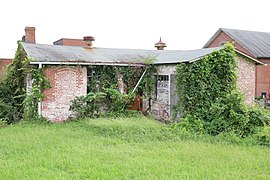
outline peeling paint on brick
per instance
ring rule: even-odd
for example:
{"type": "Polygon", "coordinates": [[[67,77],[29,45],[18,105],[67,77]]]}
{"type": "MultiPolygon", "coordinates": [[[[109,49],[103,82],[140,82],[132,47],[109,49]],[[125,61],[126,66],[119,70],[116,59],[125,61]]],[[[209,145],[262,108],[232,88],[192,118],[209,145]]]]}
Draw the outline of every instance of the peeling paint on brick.
{"type": "Polygon", "coordinates": [[[240,56],[237,56],[237,67],[238,65],[237,72],[238,76],[237,80],[237,84],[244,96],[247,104],[251,104],[254,102],[255,98],[255,91],[256,81],[255,83],[256,75],[256,66],[254,62],[247,60],[244,58],[240,56]]]}
{"type": "Polygon", "coordinates": [[[75,116],[73,112],[69,110],[70,105],[70,101],[74,99],[75,97],[85,95],[87,94],[87,71],[86,67],[76,66],[52,66],[44,69],[45,75],[49,80],[52,87],[44,91],[45,98],[42,102],[42,115],[47,118],[51,121],[56,122],[60,121],[64,121],[73,116],[75,116]]]}
{"type": "MultiPolygon", "coordinates": [[[[157,81],[155,89],[152,96],[153,98],[151,102],[151,112],[150,112],[156,119],[164,121],[171,121],[172,119],[172,111],[173,107],[177,101],[177,96],[175,96],[175,89],[174,82],[175,78],[176,65],[159,65],[157,69],[156,79],[159,76],[167,76],[169,80],[163,80],[157,81]]],[[[144,98],[143,105],[145,111],[148,107],[148,103],[144,98]]]]}

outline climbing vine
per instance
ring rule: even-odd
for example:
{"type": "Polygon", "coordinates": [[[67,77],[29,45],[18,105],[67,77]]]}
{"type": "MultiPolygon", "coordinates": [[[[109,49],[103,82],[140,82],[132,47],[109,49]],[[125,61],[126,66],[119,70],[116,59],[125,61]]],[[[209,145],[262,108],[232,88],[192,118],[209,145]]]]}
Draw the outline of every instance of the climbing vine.
{"type": "MultiPolygon", "coordinates": [[[[137,89],[137,91],[143,88],[144,93],[148,97],[150,97],[153,90],[154,81],[153,76],[153,75],[157,70],[153,63],[154,63],[155,59],[155,58],[148,56],[144,59],[143,60],[145,65],[144,67],[140,66],[94,66],[87,72],[91,73],[87,75],[91,78],[89,78],[88,87],[88,92],[94,92],[99,91],[103,88],[111,88],[109,87],[117,88],[118,84],[117,73],[121,74],[124,84],[125,92],[128,93],[132,91],[137,83],[144,72],[145,70],[146,72],[144,75],[142,80],[139,85],[139,89],[137,89]]],[[[139,60],[142,61],[142,59],[139,60]]]]}
{"type": "Polygon", "coordinates": [[[29,81],[30,79],[31,81],[31,87],[27,93],[27,95],[23,102],[24,112],[23,116],[25,120],[34,119],[38,118],[38,103],[39,101],[40,103],[44,96],[43,91],[44,90],[50,87],[50,83],[49,82],[45,77],[45,75],[42,68],[40,68],[32,67],[32,68],[28,70],[29,81]]]}
{"type": "Polygon", "coordinates": [[[18,41],[18,48],[14,59],[12,64],[8,66],[6,73],[5,72],[6,76],[0,83],[0,118],[3,120],[7,121],[8,123],[12,123],[17,122],[22,118],[23,112],[22,104],[26,96],[25,89],[25,82],[26,74],[25,69],[28,67],[29,63],[25,53],[21,44],[18,41]]]}
{"type": "Polygon", "coordinates": [[[179,101],[177,107],[178,113],[182,115],[183,117],[178,125],[183,128],[191,130],[195,132],[203,132],[215,135],[226,132],[231,132],[243,137],[249,134],[255,133],[257,127],[261,127],[270,122],[268,118],[259,110],[252,108],[250,109],[245,103],[243,95],[238,91],[236,83],[237,77],[236,67],[237,69],[236,55],[234,48],[231,44],[226,44],[224,48],[216,51],[204,57],[200,60],[192,63],[182,63],[177,66],[176,80],[177,88],[177,93],[179,96],[179,101]]]}
{"type": "Polygon", "coordinates": [[[126,113],[130,107],[136,95],[138,94],[142,97],[144,96],[150,100],[154,82],[153,79],[153,75],[156,71],[156,68],[153,63],[155,59],[149,56],[143,60],[146,66],[94,66],[88,69],[88,93],[86,96],[78,97],[74,100],[72,102],[70,109],[78,113],[78,115],[83,117],[87,116],[92,117],[98,117],[103,114],[117,114],[126,113]],[[139,86],[135,89],[136,84],[140,81],[139,86]],[[142,79],[139,79],[144,75],[142,79]]]}
{"type": "Polygon", "coordinates": [[[44,75],[41,70],[38,70],[37,67],[30,65],[30,58],[26,54],[20,42],[18,42],[18,47],[14,58],[12,64],[8,66],[5,77],[0,83],[0,120],[5,121],[9,123],[14,123],[20,121],[23,117],[27,117],[32,118],[34,114],[30,117],[30,110],[35,113],[36,109],[36,101],[40,100],[41,96],[41,90],[48,87],[48,83],[46,80],[44,75]],[[27,96],[26,87],[26,82],[27,76],[31,76],[34,78],[31,93],[28,93],[29,96],[27,96]],[[32,101],[30,104],[30,100],[32,101]],[[28,114],[27,116],[24,114],[28,114]]]}

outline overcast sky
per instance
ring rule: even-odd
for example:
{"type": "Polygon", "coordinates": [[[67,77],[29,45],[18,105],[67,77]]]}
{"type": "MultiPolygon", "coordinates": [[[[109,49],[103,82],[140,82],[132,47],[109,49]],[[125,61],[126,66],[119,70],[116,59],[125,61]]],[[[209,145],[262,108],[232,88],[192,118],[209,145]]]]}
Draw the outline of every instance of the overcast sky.
{"type": "Polygon", "coordinates": [[[201,48],[208,40],[220,27],[236,29],[270,32],[270,0],[184,0],[94,0],[46,0],[42,1],[36,0],[4,0],[0,2],[0,17],[1,21],[0,40],[0,58],[13,58],[17,47],[17,40],[20,40],[24,33],[25,26],[32,26],[36,27],[36,42],[42,44],[49,44],[61,38],[81,38],[84,36],[93,36],[97,39],[94,43],[94,47],[123,48],[146,49],[154,49],[154,43],[158,42],[161,35],[163,42],[167,43],[167,49],[173,49],[184,50],[201,48]]]}

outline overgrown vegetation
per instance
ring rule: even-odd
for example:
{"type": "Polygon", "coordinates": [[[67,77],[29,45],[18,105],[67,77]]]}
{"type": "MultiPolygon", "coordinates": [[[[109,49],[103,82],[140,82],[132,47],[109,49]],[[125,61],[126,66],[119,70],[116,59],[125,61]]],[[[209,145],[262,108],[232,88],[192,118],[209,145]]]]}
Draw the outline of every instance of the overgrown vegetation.
{"type": "Polygon", "coordinates": [[[191,133],[181,133],[178,131],[171,131],[170,126],[158,122],[141,116],[137,118],[103,119],[88,119],[73,121],[65,123],[47,124],[34,124],[22,123],[0,129],[0,179],[150,179],[248,179],[252,177],[254,179],[269,179],[270,155],[269,157],[270,149],[265,147],[253,145],[252,139],[241,139],[235,136],[227,137],[221,135],[216,137],[204,135],[198,136],[191,133]]]}
{"type": "Polygon", "coordinates": [[[73,100],[70,109],[73,111],[77,112],[79,117],[88,117],[113,116],[117,116],[133,114],[135,113],[130,111],[129,110],[137,94],[138,95],[147,98],[150,103],[151,99],[151,94],[153,90],[154,81],[153,79],[153,75],[156,71],[156,67],[152,63],[156,60],[150,56],[144,59],[145,67],[137,66],[94,66],[90,69],[88,69],[89,82],[88,83],[88,94],[84,96],[78,97],[73,100]],[[132,92],[143,74],[144,76],[140,83],[135,92],[132,92]]]}
{"type": "Polygon", "coordinates": [[[89,92],[87,95],[78,97],[76,98],[72,101],[72,105],[70,107],[71,110],[78,113],[78,117],[84,118],[86,117],[97,118],[95,117],[107,116],[128,115],[129,111],[128,112],[128,107],[130,106],[134,99],[134,97],[131,93],[127,94],[121,94],[118,89],[110,88],[106,88],[100,92],[89,92]]]}
{"type": "MultiPolygon", "coordinates": [[[[207,133],[213,135],[217,135],[223,133],[233,133],[239,136],[244,137],[249,135],[258,133],[258,129],[263,127],[268,128],[270,123],[270,113],[256,106],[252,107],[248,107],[245,103],[243,96],[237,88],[236,85],[237,76],[236,69],[236,54],[232,45],[227,44],[224,49],[217,50],[211,54],[206,56],[199,61],[191,63],[182,63],[177,66],[177,92],[180,98],[178,106],[178,111],[185,115],[177,126],[196,133],[207,133]]],[[[269,131],[264,135],[269,137],[269,131]]]]}
{"type": "Polygon", "coordinates": [[[23,49],[22,45],[18,42],[18,49],[12,64],[8,66],[6,74],[6,76],[0,83],[0,116],[2,121],[7,121],[8,123],[12,123],[17,122],[22,118],[23,114],[23,109],[22,104],[26,96],[25,87],[25,81],[26,75],[25,70],[29,64],[29,62],[23,49]]]}
{"type": "Polygon", "coordinates": [[[42,93],[42,91],[50,87],[50,84],[45,75],[42,68],[35,69],[37,68],[33,67],[30,69],[28,69],[28,74],[30,77],[32,82],[31,88],[27,94],[26,98],[24,99],[23,104],[24,111],[23,118],[27,120],[30,119],[35,119],[42,118],[38,116],[38,102],[42,102],[41,101],[44,96],[42,93]]]}
{"type": "Polygon", "coordinates": [[[30,60],[27,56],[20,42],[18,42],[18,47],[15,56],[11,65],[9,65],[5,73],[5,77],[0,81],[0,121],[5,122],[9,124],[18,122],[23,118],[27,119],[37,117],[37,103],[42,97],[41,91],[49,86],[49,84],[44,75],[41,69],[37,69],[33,66],[30,66],[30,60]],[[32,85],[32,89],[30,92],[26,92],[26,80],[27,76],[31,76],[34,80],[32,85]]]}

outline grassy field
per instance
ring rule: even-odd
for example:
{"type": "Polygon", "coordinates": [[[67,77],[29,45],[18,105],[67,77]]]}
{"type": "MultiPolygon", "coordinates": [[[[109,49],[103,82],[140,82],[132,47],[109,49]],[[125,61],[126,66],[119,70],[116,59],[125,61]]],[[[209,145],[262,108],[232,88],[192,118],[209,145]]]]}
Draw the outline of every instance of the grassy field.
{"type": "Polygon", "coordinates": [[[85,179],[89,178],[96,179],[209,179],[270,179],[270,148],[258,146],[252,146],[240,145],[223,142],[215,142],[210,143],[205,140],[191,139],[171,132],[168,128],[168,126],[146,118],[130,118],[126,119],[104,119],[88,120],[58,124],[20,124],[7,127],[0,129],[0,179],[85,179]]]}

